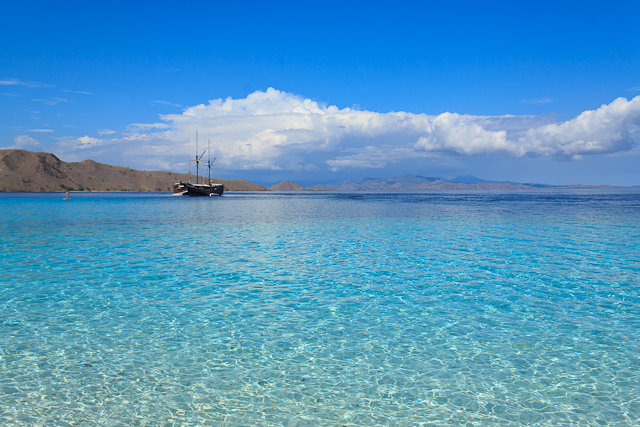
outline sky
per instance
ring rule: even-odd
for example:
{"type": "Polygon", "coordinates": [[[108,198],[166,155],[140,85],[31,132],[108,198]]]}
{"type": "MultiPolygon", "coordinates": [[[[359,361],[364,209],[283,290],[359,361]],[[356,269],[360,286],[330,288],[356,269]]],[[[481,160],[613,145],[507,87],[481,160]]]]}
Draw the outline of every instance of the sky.
{"type": "Polygon", "coordinates": [[[0,148],[52,152],[64,161],[92,160],[139,169],[188,172],[190,160],[196,154],[195,137],[198,130],[200,155],[210,141],[215,177],[271,184],[287,180],[309,185],[361,179],[417,175],[448,178],[470,175],[489,180],[557,184],[640,185],[640,37],[637,32],[640,1],[600,2],[454,2],[327,1],[319,2],[119,2],[22,1],[4,3],[0,22],[0,148]]]}

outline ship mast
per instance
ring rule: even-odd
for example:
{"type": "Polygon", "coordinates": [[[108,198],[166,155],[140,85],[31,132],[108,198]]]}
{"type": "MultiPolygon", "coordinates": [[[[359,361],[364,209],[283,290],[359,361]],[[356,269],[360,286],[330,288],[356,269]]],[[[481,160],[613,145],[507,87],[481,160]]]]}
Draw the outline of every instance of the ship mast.
{"type": "Polygon", "coordinates": [[[195,155],[196,167],[196,184],[199,184],[199,168],[198,149],[198,132],[196,129],[196,151],[195,155]]]}
{"type": "Polygon", "coordinates": [[[208,163],[205,165],[208,166],[209,172],[209,185],[213,185],[211,183],[211,175],[210,177],[211,172],[211,168],[213,165],[213,163],[217,158],[218,157],[214,158],[213,162],[211,161],[210,154],[210,138],[208,141],[209,144],[208,149],[209,154],[208,159],[208,163]]]}
{"type": "Polygon", "coordinates": [[[199,163],[204,155],[206,151],[203,152],[201,156],[198,156],[198,132],[196,129],[196,149],[195,160],[192,160],[196,162],[196,184],[199,184],[199,163]]]}

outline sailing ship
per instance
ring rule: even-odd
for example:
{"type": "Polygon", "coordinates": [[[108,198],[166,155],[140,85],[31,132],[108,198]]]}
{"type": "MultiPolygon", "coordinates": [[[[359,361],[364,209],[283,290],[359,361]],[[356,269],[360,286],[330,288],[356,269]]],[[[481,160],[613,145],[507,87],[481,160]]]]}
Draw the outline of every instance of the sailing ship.
{"type": "Polygon", "coordinates": [[[216,159],[215,157],[213,161],[211,161],[210,148],[210,139],[208,150],[204,151],[202,155],[198,156],[198,134],[196,130],[196,153],[195,160],[190,159],[189,183],[181,181],[175,184],[173,188],[173,196],[222,196],[224,191],[224,184],[213,183],[211,179],[211,168],[216,159]],[[209,153],[208,162],[204,164],[209,169],[208,181],[204,182],[206,178],[202,176],[203,182],[200,184],[199,169],[199,164],[206,151],[209,153]],[[196,183],[191,182],[191,162],[196,162],[196,183]]]}

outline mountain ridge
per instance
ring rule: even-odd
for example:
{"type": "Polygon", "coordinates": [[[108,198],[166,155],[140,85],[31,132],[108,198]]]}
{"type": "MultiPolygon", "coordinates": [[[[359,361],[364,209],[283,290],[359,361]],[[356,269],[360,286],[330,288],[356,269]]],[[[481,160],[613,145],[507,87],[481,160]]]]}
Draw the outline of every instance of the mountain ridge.
{"type": "Polygon", "coordinates": [[[618,186],[600,185],[583,185],[579,184],[569,185],[553,185],[526,183],[520,183],[508,181],[494,181],[481,179],[470,175],[458,177],[451,180],[437,177],[425,177],[418,175],[406,175],[401,177],[383,178],[365,178],[355,181],[342,181],[332,185],[335,189],[342,191],[375,190],[475,190],[510,189],[569,188],[623,188],[618,186]]]}

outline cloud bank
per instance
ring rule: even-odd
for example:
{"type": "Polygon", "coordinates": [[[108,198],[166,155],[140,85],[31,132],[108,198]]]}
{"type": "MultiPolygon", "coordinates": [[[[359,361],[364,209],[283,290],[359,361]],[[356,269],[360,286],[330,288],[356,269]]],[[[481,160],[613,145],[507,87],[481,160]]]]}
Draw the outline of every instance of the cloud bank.
{"type": "Polygon", "coordinates": [[[257,91],[242,99],[217,99],[185,109],[181,114],[160,115],[160,122],[149,124],[131,124],[124,134],[114,131],[100,133],[105,138],[67,138],[60,141],[58,147],[62,152],[85,159],[89,156],[120,156],[127,160],[137,159],[136,166],[170,169],[186,165],[189,157],[195,155],[195,132],[199,131],[201,152],[210,138],[213,155],[218,157],[217,166],[229,170],[336,170],[354,168],[381,168],[410,159],[448,155],[461,156],[491,155],[516,157],[543,156],[561,160],[579,160],[582,156],[622,152],[633,149],[639,143],[640,95],[632,99],[619,98],[594,110],[589,110],[568,121],[556,123],[548,116],[474,116],[447,112],[436,116],[403,112],[382,113],[325,105],[297,95],[270,88],[265,91],[257,91]]]}
{"type": "Polygon", "coordinates": [[[426,130],[426,135],[421,137],[416,145],[417,149],[435,152],[450,151],[465,155],[492,154],[504,154],[516,157],[529,156],[546,156],[569,157],[578,161],[582,155],[610,153],[630,150],[638,141],[638,124],[640,124],[640,95],[630,101],[620,98],[593,111],[585,111],[574,119],[558,124],[548,124],[530,128],[519,137],[511,138],[507,129],[495,131],[487,130],[477,123],[477,117],[445,113],[435,117],[432,123],[426,130]]]}

